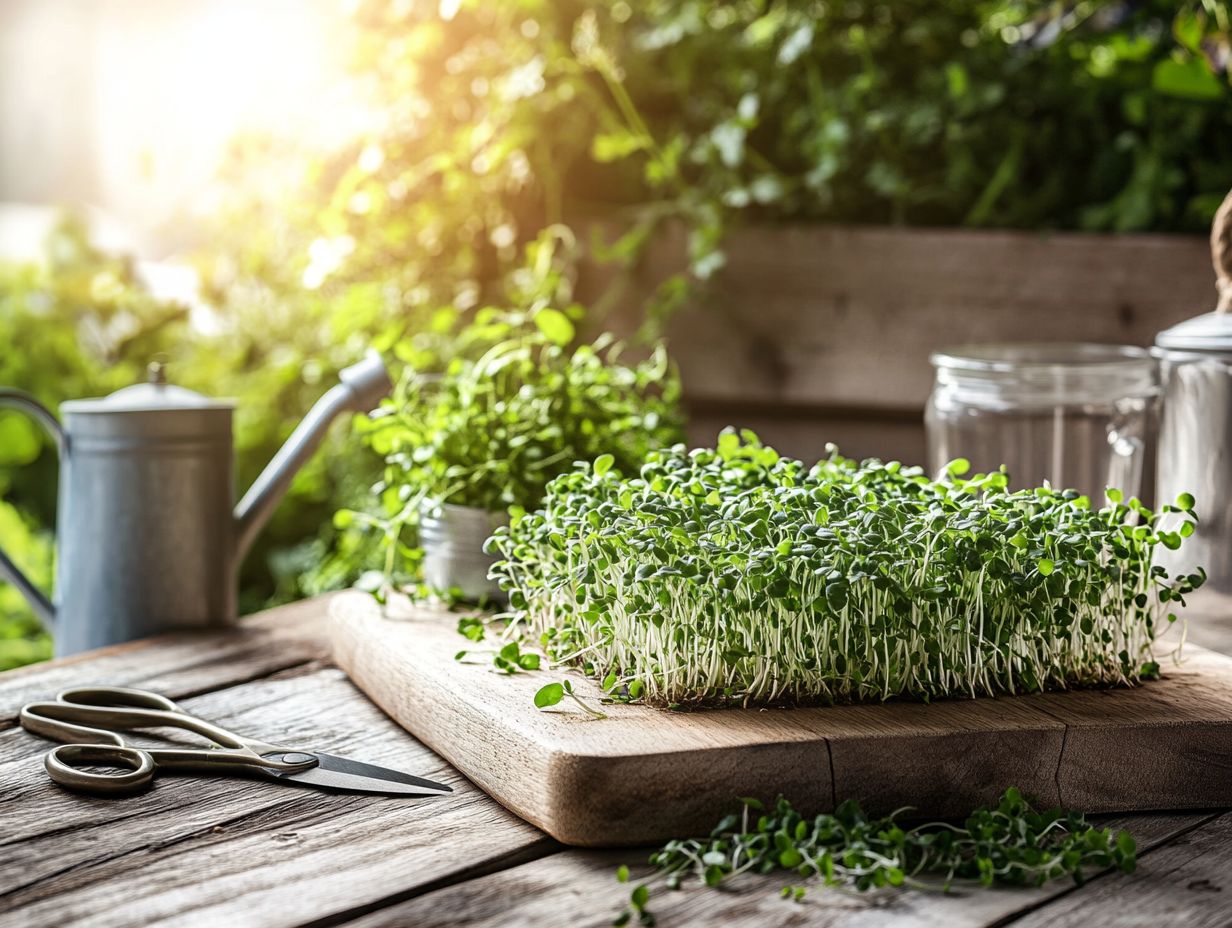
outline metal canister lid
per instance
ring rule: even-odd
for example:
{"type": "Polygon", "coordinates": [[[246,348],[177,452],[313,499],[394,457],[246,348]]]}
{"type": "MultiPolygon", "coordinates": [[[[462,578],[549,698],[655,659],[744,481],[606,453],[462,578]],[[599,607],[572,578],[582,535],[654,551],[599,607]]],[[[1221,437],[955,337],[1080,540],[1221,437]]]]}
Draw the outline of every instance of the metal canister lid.
{"type": "Polygon", "coordinates": [[[1189,319],[1159,333],[1156,339],[1156,346],[1170,350],[1202,352],[1232,352],[1232,313],[1215,311],[1189,319]]]}

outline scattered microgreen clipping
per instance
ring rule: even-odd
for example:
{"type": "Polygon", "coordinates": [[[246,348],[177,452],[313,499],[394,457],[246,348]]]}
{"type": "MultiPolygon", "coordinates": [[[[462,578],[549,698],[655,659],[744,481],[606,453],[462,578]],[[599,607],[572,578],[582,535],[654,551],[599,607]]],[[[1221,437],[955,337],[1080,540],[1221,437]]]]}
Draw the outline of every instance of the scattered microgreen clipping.
{"type": "Polygon", "coordinates": [[[1011,492],[1004,472],[966,477],[967,463],[957,461],[943,481],[897,463],[853,462],[834,453],[811,468],[762,445],[753,434],[727,431],[714,449],[652,451],[637,475],[626,477],[605,456],[550,483],[543,509],[520,514],[487,545],[504,559],[494,568],[514,612],[554,663],[573,665],[597,681],[612,701],[640,699],[655,705],[821,704],[902,697],[924,699],[1128,684],[1159,673],[1153,643],[1177,616],[1169,610],[1205,579],[1202,572],[1171,577],[1151,560],[1156,545],[1175,548],[1194,530],[1194,500],[1187,493],[1157,513],[1113,490],[1102,508],[1074,491],[1048,488],[1011,492]]]}
{"type": "MultiPolygon", "coordinates": [[[[503,642],[499,648],[483,649],[464,649],[455,653],[455,660],[463,662],[474,656],[484,660],[490,659],[495,671],[508,674],[541,670],[542,659],[539,653],[525,649],[525,637],[519,633],[516,626],[503,629],[505,636],[512,636],[503,642]]],[[[593,719],[603,719],[607,717],[603,712],[592,707],[575,692],[571,680],[564,680],[547,684],[538,690],[534,698],[535,706],[542,709],[558,705],[567,697],[593,719]]],[[[460,617],[456,630],[469,640],[476,643],[484,641],[487,634],[488,622],[477,613],[460,617]]]]}
{"type": "MultiPolygon", "coordinates": [[[[955,882],[974,882],[981,885],[1032,886],[1067,876],[1081,884],[1086,872],[1114,867],[1131,873],[1136,865],[1136,844],[1128,832],[1090,826],[1076,813],[1034,811],[1016,788],[1006,791],[995,808],[974,811],[961,826],[938,822],[909,827],[899,824],[900,813],[870,819],[855,801],[844,802],[834,813],[805,818],[781,797],[769,810],[755,799],[742,799],[742,810],[721,820],[708,839],[671,841],[649,858],[655,873],[632,890],[628,906],[613,922],[620,927],[633,921],[652,926],[655,918],[647,909],[651,886],[660,882],[668,889],[680,889],[689,877],[708,887],[716,887],[744,873],[767,874],[781,873],[792,881],[781,889],[782,897],[802,901],[810,884],[860,891],[899,887],[948,891],[955,882]]],[[[615,877],[627,884],[630,870],[622,865],[615,877]]]]}
{"type": "MultiPolygon", "coordinates": [[[[540,654],[522,649],[522,636],[516,633],[513,638],[502,643],[499,648],[485,649],[467,649],[459,651],[455,654],[455,660],[464,661],[472,657],[490,658],[495,670],[508,674],[538,670],[542,664],[540,654]]],[[[478,643],[484,640],[486,633],[486,627],[482,618],[476,615],[467,615],[458,620],[457,631],[470,641],[478,643]]]]}
{"type": "Polygon", "coordinates": [[[605,713],[595,709],[590,706],[576,694],[571,681],[567,679],[558,682],[549,683],[535,693],[534,702],[536,707],[542,709],[557,705],[566,697],[570,699],[592,718],[603,719],[607,717],[605,713]]]}

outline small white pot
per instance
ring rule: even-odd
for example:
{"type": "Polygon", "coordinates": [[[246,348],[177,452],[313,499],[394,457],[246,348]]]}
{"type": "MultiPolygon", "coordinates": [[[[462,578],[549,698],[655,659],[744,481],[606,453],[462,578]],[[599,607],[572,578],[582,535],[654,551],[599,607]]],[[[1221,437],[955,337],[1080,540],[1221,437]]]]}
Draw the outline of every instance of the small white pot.
{"type": "Polygon", "coordinates": [[[421,515],[419,527],[420,543],[424,551],[423,572],[425,583],[436,591],[458,590],[465,599],[475,601],[483,599],[504,602],[503,594],[496,582],[488,579],[488,571],[498,558],[483,552],[483,545],[497,527],[509,524],[508,513],[496,513],[477,508],[446,503],[427,506],[421,515]]]}

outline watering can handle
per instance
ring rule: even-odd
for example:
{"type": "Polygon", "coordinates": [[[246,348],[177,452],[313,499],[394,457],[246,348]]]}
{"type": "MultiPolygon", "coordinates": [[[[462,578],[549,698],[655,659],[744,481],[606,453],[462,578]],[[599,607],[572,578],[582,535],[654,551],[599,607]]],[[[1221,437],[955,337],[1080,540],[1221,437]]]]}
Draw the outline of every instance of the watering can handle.
{"type": "MultiPolygon", "coordinates": [[[[62,458],[66,444],[66,436],[54,414],[32,397],[21,391],[0,387],[0,407],[10,407],[24,412],[39,423],[54,440],[58,452],[62,458]]],[[[53,605],[44,593],[35,586],[16,566],[4,552],[0,549],[0,579],[11,583],[28,601],[41,621],[50,629],[56,613],[53,605]]]]}

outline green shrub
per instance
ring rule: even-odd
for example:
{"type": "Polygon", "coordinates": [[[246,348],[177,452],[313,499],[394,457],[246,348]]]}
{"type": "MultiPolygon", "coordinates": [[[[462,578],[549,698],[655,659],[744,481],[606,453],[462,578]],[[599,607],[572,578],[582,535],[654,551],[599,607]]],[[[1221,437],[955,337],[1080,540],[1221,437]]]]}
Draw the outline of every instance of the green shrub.
{"type": "MultiPolygon", "coordinates": [[[[49,658],[51,653],[51,639],[30,610],[25,600],[14,587],[0,583],[0,671],[49,658]]],[[[54,562],[53,550],[49,534],[38,530],[13,506],[0,500],[0,537],[5,551],[22,571],[37,585],[44,589],[50,589],[54,562]]]]}
{"type": "MultiPolygon", "coordinates": [[[[661,221],[684,221],[693,280],[710,278],[724,264],[723,233],[733,222],[755,220],[1132,231],[1205,232],[1217,204],[1232,184],[1232,98],[1227,79],[1228,19],[1224,4],[1196,0],[1043,4],[1021,0],[925,0],[771,3],[760,0],[513,0],[440,4],[365,0],[354,6],[354,60],[371,109],[386,115],[363,134],[307,159],[292,146],[239,145],[226,220],[213,240],[221,298],[293,304],[302,299],[332,299],[351,286],[373,286],[385,304],[380,320],[442,306],[525,305],[514,295],[526,247],[549,227],[601,219],[629,230],[613,242],[583,237],[557,256],[567,268],[586,255],[617,263],[636,262],[661,221]]],[[[684,275],[666,280],[656,307],[667,310],[689,292],[684,275]]]]}
{"type": "Polygon", "coordinates": [[[317,167],[320,234],[351,236],[356,250],[338,273],[344,278],[389,274],[428,301],[451,299],[450,285],[490,301],[489,285],[521,255],[517,246],[548,223],[624,216],[634,229],[604,256],[632,261],[661,219],[683,217],[690,232],[691,270],[703,279],[723,265],[722,232],[735,218],[1118,231],[1203,231],[1232,181],[1232,99],[1225,65],[1229,45],[1227,8],[1214,2],[1096,2],[1044,4],[1022,0],[938,0],[772,3],[755,0],[603,0],[464,2],[447,6],[368,0],[357,5],[357,68],[373,78],[373,106],[399,116],[317,167]]]}

